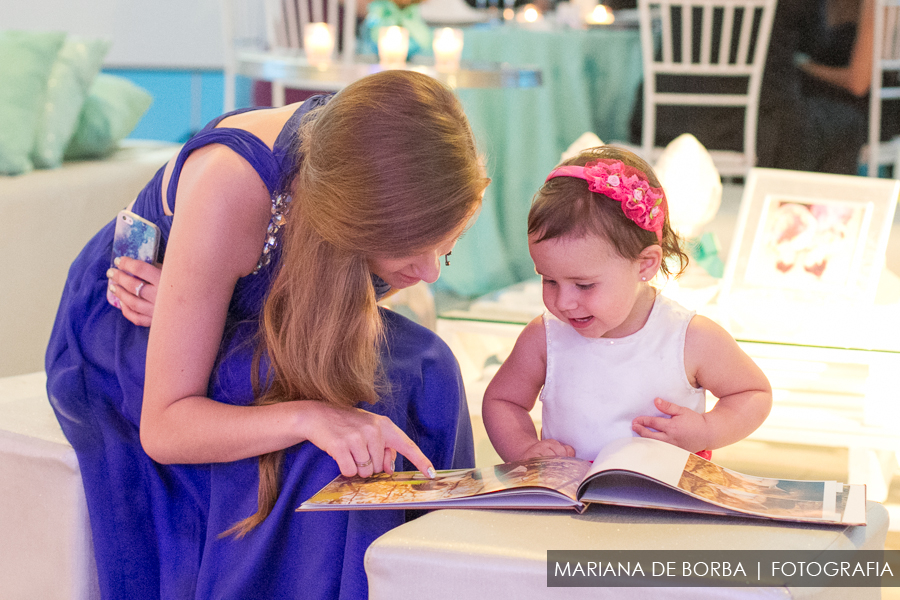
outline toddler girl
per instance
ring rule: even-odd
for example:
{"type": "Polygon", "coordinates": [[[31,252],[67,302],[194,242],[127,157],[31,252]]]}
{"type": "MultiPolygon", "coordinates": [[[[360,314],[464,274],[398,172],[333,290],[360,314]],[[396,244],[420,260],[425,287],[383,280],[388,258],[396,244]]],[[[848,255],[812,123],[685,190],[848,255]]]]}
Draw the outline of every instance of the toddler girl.
{"type": "Polygon", "coordinates": [[[649,282],[660,269],[667,276],[676,262],[682,273],[688,261],[669,222],[665,195],[650,166],[630,151],[604,146],[587,150],[553,170],[536,195],[528,219],[529,250],[542,283],[545,313],[525,326],[512,351],[487,388],[483,403],[483,419],[493,445],[505,462],[539,456],[575,456],[592,461],[606,443],[623,437],[640,436],[662,440],[696,453],[726,446],[747,436],[765,420],[771,407],[771,388],[765,375],[721,326],[662,295],[649,282]],[[529,415],[539,394],[542,401],[542,432],[539,438],[529,415]],[[719,399],[711,411],[705,413],[705,390],[719,399]]]}

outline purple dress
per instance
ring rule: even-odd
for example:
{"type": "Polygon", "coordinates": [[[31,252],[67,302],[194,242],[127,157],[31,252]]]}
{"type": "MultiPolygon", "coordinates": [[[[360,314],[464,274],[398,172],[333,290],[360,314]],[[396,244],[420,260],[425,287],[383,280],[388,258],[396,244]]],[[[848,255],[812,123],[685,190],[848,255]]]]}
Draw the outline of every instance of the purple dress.
{"type": "MultiPolygon", "coordinates": [[[[76,451],[85,487],[102,598],[106,599],[295,599],[367,598],[367,584],[362,559],[367,546],[377,537],[408,518],[403,511],[379,511],[295,513],[297,506],[340,473],[333,459],[308,442],[286,450],[281,493],[271,516],[243,539],[219,538],[219,534],[257,510],[258,460],[198,465],[160,465],[148,457],[140,445],[138,428],[142,401],[148,328],[135,326],[105,301],[114,219],[87,244],[71,267],[46,355],[49,398],[64,432],[76,451]]],[[[412,438],[439,469],[474,466],[472,434],[458,364],[447,346],[430,331],[397,314],[382,310],[388,342],[382,359],[391,384],[391,396],[366,409],[388,416],[412,438]]],[[[238,282],[229,309],[224,338],[208,392],[212,399],[233,404],[252,403],[251,362],[258,317],[281,254],[276,244],[269,264],[238,282]]],[[[211,143],[225,144],[246,159],[257,171],[274,198],[288,186],[294,160],[297,127],[304,113],[328,100],[329,96],[317,96],[304,103],[287,123],[272,150],[249,132],[228,128],[215,129],[216,119],[189,141],[181,151],[166,195],[173,206],[181,166],[191,151],[211,143]]],[[[159,225],[165,245],[173,219],[162,212],[161,168],[136,199],[133,211],[159,225]]],[[[397,470],[415,468],[398,455],[397,470]]]]}

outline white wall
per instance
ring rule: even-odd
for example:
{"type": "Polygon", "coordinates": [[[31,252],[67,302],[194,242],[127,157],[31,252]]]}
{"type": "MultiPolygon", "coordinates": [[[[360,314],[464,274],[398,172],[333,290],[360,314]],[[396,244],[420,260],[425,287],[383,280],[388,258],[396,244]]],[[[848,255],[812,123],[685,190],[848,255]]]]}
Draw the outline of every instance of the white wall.
{"type": "Polygon", "coordinates": [[[223,65],[223,50],[220,0],[0,0],[0,29],[59,30],[82,35],[104,37],[112,40],[112,46],[103,66],[112,67],[210,69],[221,69],[223,65]]]}

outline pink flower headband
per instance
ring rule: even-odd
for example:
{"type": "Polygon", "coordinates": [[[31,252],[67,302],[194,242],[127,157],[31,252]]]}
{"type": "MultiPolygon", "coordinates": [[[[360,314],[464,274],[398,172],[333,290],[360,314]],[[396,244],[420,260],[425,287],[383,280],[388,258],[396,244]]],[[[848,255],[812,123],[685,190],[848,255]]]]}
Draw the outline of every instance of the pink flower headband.
{"type": "Polygon", "coordinates": [[[621,203],[624,214],[642,229],[655,232],[661,245],[667,204],[663,189],[651,187],[644,175],[639,169],[629,166],[618,160],[610,159],[600,159],[584,166],[566,166],[558,167],[551,172],[545,181],[562,176],[579,178],[588,182],[589,190],[606,196],[621,203]]]}

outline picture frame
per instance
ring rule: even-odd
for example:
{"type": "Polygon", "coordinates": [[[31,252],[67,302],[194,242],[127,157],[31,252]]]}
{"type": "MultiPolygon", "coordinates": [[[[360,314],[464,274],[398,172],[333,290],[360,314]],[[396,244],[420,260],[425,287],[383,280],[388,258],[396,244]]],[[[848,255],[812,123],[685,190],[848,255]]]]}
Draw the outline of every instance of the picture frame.
{"type": "Polygon", "coordinates": [[[885,260],[886,250],[897,203],[900,198],[900,180],[759,168],[753,168],[746,181],[732,244],[728,255],[720,293],[720,301],[745,304],[765,303],[783,306],[864,305],[874,303],[885,260]]]}

